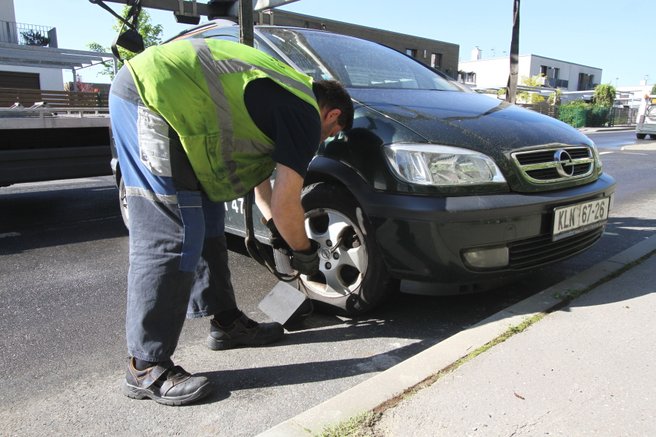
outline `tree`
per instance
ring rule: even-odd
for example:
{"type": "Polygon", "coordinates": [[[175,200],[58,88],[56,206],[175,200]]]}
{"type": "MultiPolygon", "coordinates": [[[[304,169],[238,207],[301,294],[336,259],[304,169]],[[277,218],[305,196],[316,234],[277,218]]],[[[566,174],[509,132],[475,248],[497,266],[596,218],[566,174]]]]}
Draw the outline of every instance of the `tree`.
{"type": "Polygon", "coordinates": [[[37,46],[46,46],[50,43],[50,39],[46,36],[42,35],[39,31],[29,30],[21,33],[26,45],[37,46]]]}
{"type": "Polygon", "coordinates": [[[542,76],[538,74],[538,75],[533,76],[529,77],[522,77],[522,84],[528,86],[535,87],[539,87],[543,85],[544,81],[542,76]]]}
{"type": "MultiPolygon", "coordinates": [[[[535,92],[524,91],[516,94],[516,99],[526,103],[537,104],[546,100],[539,92],[535,92]]],[[[539,87],[543,84],[543,80],[541,75],[537,75],[530,77],[522,77],[522,83],[523,85],[536,88],[539,87]]]]}
{"type": "Polygon", "coordinates": [[[562,92],[560,88],[557,88],[553,93],[549,95],[548,100],[549,105],[553,106],[557,106],[561,104],[561,102],[562,92]]]}
{"type": "Polygon", "coordinates": [[[606,107],[612,107],[614,103],[616,95],[615,87],[609,84],[601,84],[596,86],[594,90],[594,101],[595,105],[606,107]]]}
{"type": "MultiPolygon", "coordinates": [[[[144,46],[149,47],[161,43],[161,37],[163,30],[162,24],[153,25],[150,21],[150,14],[146,11],[142,10],[137,25],[137,30],[144,40],[144,46]]],[[[87,45],[91,51],[102,53],[108,53],[110,49],[96,42],[92,42],[87,45]]],[[[115,73],[112,65],[108,62],[103,62],[104,68],[99,74],[105,75],[113,79],[115,73]]],[[[123,60],[129,60],[137,54],[130,52],[118,46],[119,54],[123,60]]],[[[123,23],[118,20],[112,27],[116,32],[120,32],[123,27],[123,23]]],[[[130,9],[130,6],[124,6],[121,16],[126,18],[130,9]]]]}
{"type": "Polygon", "coordinates": [[[651,92],[651,94],[656,94],[656,85],[655,83],[652,87],[651,92]]]}

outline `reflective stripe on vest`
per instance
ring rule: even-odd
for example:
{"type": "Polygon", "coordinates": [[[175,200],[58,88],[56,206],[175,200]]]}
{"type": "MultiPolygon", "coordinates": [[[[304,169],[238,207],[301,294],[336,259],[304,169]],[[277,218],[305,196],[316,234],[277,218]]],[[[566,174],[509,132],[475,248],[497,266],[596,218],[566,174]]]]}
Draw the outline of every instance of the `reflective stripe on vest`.
{"type": "Polygon", "coordinates": [[[258,143],[252,140],[239,140],[233,141],[234,135],[233,128],[234,124],[229,103],[220,80],[220,75],[246,72],[252,70],[260,70],[272,78],[296,90],[301,93],[313,96],[312,89],[305,84],[271,69],[250,64],[238,59],[220,60],[215,60],[204,38],[195,38],[190,41],[195,50],[212,99],[217,109],[217,123],[222,134],[222,157],[226,166],[230,184],[236,193],[244,193],[248,191],[244,186],[236,173],[237,165],[232,157],[234,152],[246,152],[266,149],[267,145],[258,143]]]}
{"type": "Polygon", "coordinates": [[[227,99],[216,68],[216,62],[211,53],[205,39],[192,39],[192,45],[195,50],[201,66],[212,99],[217,109],[217,123],[222,133],[222,157],[226,166],[230,183],[234,191],[238,193],[247,191],[236,173],[237,166],[232,157],[234,149],[233,140],[233,121],[228,100],[227,99]]]}

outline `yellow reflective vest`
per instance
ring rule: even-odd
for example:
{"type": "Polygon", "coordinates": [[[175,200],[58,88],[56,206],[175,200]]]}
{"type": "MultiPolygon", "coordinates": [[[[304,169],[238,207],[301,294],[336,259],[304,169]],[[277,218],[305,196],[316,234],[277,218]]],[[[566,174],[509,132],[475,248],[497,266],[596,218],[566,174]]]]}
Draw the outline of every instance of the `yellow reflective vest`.
{"type": "Polygon", "coordinates": [[[312,89],[312,79],[264,53],[248,46],[228,41],[198,38],[177,41],[149,48],[127,63],[141,98],[146,106],[162,116],[178,134],[195,174],[208,197],[214,201],[230,200],[241,196],[271,175],[275,165],[271,157],[274,146],[273,141],[258,128],[250,117],[244,102],[244,93],[249,81],[261,78],[270,79],[319,110],[312,89]]]}

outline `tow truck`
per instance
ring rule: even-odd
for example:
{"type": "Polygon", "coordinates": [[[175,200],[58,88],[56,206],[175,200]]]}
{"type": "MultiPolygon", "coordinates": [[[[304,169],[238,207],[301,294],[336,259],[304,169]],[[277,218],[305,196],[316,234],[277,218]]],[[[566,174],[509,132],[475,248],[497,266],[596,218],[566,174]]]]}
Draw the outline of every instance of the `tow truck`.
{"type": "Polygon", "coordinates": [[[25,108],[17,107],[0,109],[0,131],[2,135],[2,145],[0,145],[0,186],[7,186],[12,184],[107,175],[111,175],[110,125],[108,107],[69,107],[53,108],[37,104],[32,107],[25,108]]]}

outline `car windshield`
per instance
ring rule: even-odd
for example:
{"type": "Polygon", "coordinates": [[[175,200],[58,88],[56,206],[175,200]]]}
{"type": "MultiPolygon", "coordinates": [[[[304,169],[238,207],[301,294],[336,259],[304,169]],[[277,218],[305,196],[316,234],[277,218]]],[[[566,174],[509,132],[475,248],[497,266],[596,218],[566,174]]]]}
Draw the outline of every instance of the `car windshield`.
{"type": "Polygon", "coordinates": [[[316,79],[336,79],[348,87],[379,88],[392,88],[459,91],[457,87],[426,66],[394,50],[373,42],[341,35],[320,31],[266,27],[262,27],[258,29],[270,40],[272,44],[293,62],[300,70],[316,79]]]}

